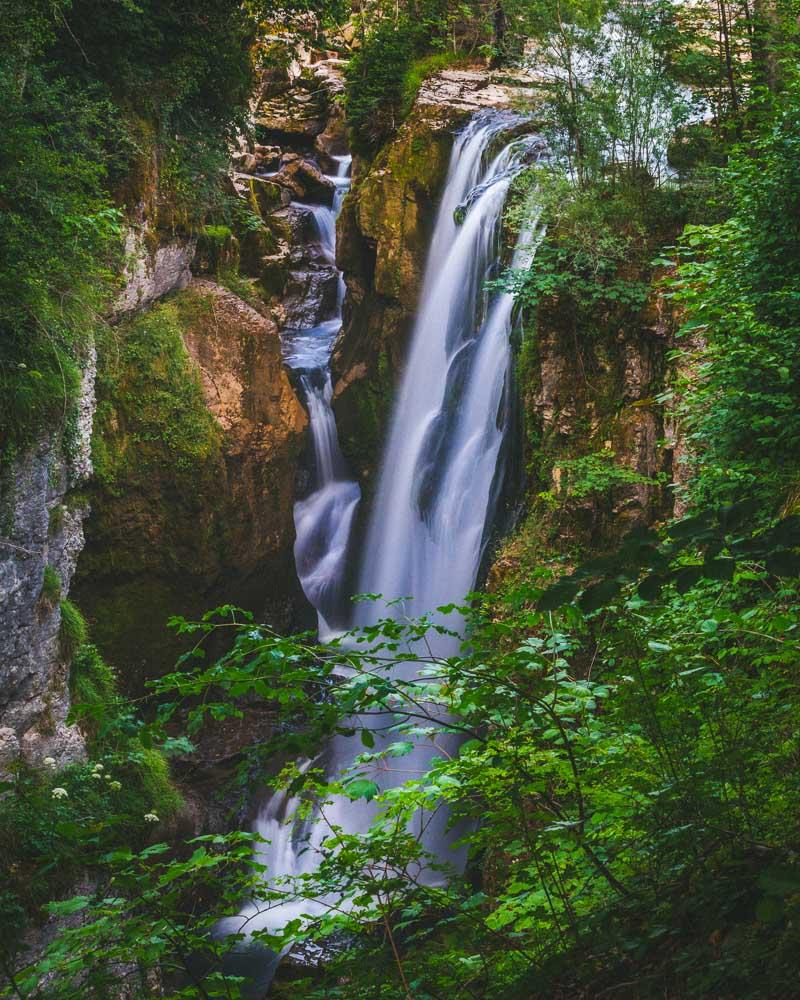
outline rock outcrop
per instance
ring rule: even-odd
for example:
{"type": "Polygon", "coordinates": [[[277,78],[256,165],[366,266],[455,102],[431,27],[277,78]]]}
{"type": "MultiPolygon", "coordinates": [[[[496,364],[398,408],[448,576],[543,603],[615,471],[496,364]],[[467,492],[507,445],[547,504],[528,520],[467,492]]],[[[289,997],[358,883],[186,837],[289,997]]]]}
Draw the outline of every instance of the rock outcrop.
{"type": "Polygon", "coordinates": [[[173,238],[152,248],[152,238],[146,226],[132,226],[128,232],[125,245],[126,264],[124,289],[116,304],[117,313],[128,313],[146,307],[170,292],[186,287],[191,279],[191,264],[195,254],[197,239],[193,237],[173,238]]]}
{"type": "Polygon", "coordinates": [[[295,589],[292,556],[293,531],[292,512],[296,461],[303,439],[307,418],[291,387],[282,364],[276,324],[234,294],[209,280],[194,280],[187,290],[121,332],[130,347],[113,385],[100,391],[101,411],[95,443],[101,477],[92,495],[92,513],[75,588],[76,600],[90,619],[94,638],[108,659],[119,667],[124,686],[134,691],[144,679],[170,667],[181,647],[164,628],[170,614],[196,616],[222,602],[238,603],[278,624],[290,617],[290,598],[295,589]],[[138,397],[143,381],[155,387],[142,403],[138,397]],[[173,371],[167,383],[163,365],[173,371]]]}
{"type": "Polygon", "coordinates": [[[50,755],[60,766],[81,758],[86,751],[77,728],[67,725],[69,660],[65,654],[61,634],[61,599],[66,598],[84,540],[83,527],[88,508],[81,490],[91,473],[90,442],[94,402],[95,353],[92,348],[87,354],[80,396],[69,421],[42,436],[38,443],[4,468],[0,494],[2,525],[0,529],[0,747],[0,771],[20,755],[32,763],[50,755]]]}

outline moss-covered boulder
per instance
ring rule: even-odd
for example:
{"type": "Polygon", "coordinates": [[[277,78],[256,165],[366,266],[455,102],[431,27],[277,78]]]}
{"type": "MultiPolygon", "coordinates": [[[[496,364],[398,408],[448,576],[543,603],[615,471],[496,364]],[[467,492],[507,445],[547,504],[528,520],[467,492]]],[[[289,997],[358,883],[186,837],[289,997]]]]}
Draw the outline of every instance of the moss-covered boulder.
{"type": "Polygon", "coordinates": [[[94,447],[95,475],[85,549],[80,561],[73,595],[90,620],[97,645],[118,668],[126,689],[138,690],[143,680],[170,667],[181,647],[164,627],[171,614],[197,615],[223,601],[238,603],[275,621],[290,614],[296,586],[292,557],[293,531],[292,512],[295,469],[307,418],[291,387],[281,362],[276,326],[234,294],[211,281],[195,280],[188,289],[116,329],[102,347],[94,447]]]}

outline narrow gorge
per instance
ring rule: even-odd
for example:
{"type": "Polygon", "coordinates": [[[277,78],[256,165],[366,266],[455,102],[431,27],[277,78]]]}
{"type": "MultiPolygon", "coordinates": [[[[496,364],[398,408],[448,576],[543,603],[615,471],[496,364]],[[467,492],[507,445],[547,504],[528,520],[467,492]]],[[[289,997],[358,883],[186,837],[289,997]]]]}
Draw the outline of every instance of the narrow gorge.
{"type": "Polygon", "coordinates": [[[28,1000],[441,1000],[602,1000],[786,1000],[795,994],[800,899],[797,666],[800,661],[800,356],[797,352],[800,38],[792,5],[621,0],[586,3],[325,0],[276,6],[259,0],[10,2],[0,26],[0,943],[0,996],[28,1000]]]}

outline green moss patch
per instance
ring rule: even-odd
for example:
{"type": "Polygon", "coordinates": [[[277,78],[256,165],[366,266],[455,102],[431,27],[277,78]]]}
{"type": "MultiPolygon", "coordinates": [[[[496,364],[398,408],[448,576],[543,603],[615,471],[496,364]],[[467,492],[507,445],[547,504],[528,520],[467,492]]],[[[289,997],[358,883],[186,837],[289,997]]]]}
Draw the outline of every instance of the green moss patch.
{"type": "Polygon", "coordinates": [[[67,661],[71,661],[77,650],[88,640],[88,628],[86,622],[77,606],[67,598],[60,602],[61,619],[59,631],[59,641],[62,654],[67,661]]]}
{"type": "Polygon", "coordinates": [[[185,348],[181,334],[194,317],[210,314],[212,305],[201,296],[186,293],[181,299],[163,303],[119,328],[103,345],[100,358],[98,406],[93,451],[96,478],[110,489],[120,488],[123,484],[144,480],[167,469],[194,475],[204,464],[218,457],[221,435],[218,426],[206,408],[199,376],[185,348]]]}

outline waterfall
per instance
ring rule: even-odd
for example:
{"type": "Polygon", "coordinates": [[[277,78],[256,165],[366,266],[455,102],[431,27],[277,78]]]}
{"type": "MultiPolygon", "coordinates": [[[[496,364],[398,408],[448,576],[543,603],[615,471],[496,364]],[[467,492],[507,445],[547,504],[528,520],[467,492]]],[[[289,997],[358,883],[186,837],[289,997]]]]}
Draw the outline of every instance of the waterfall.
{"type": "MultiPolygon", "coordinates": [[[[510,294],[487,295],[485,282],[497,273],[502,212],[512,179],[522,164],[542,151],[541,141],[531,135],[512,141],[492,157],[485,156],[497,134],[522,119],[497,113],[476,118],[456,140],[431,246],[407,365],[394,412],[359,575],[359,592],[381,594],[387,602],[404,598],[399,611],[358,604],[355,624],[368,624],[379,614],[421,615],[447,603],[461,602],[475,584],[488,529],[492,523],[502,473],[500,452],[508,430],[511,366],[510,336],[513,300],[510,294]]],[[[519,267],[533,240],[530,231],[521,234],[514,264],[519,267]]],[[[447,640],[451,653],[458,640],[447,640]]]]}
{"type": "Polygon", "coordinates": [[[306,498],[296,502],[294,510],[296,537],[294,552],[297,572],[307,598],[317,611],[320,637],[324,639],[330,632],[342,610],[342,580],[353,517],[360,499],[360,490],[357,483],[349,479],[339,445],[334,415],[331,407],[332,391],[330,376],[326,370],[320,384],[307,375],[301,376],[301,384],[307,401],[316,467],[316,487],[306,498]]]}
{"type": "MultiPolygon", "coordinates": [[[[342,308],[345,288],[340,271],[334,315],[315,327],[286,331],[282,339],[284,359],[287,365],[298,373],[300,387],[307,406],[313,449],[312,487],[305,497],[297,501],[294,508],[296,538],[294,550],[296,570],[305,594],[317,613],[320,638],[328,637],[335,626],[341,625],[346,604],[342,587],[352,523],[360,498],[360,486],[350,478],[340,447],[334,414],[331,406],[333,393],[328,365],[333,345],[342,325],[342,308]]],[[[336,157],[337,173],[328,177],[335,185],[333,206],[310,205],[321,255],[329,263],[336,263],[336,218],[349,185],[350,156],[336,157]]]]}
{"type": "MultiPolygon", "coordinates": [[[[543,151],[542,141],[530,135],[508,141],[492,156],[500,134],[525,120],[506,111],[477,116],[456,139],[431,244],[408,361],[396,403],[359,571],[359,592],[381,593],[387,601],[408,598],[398,607],[369,602],[354,605],[350,625],[367,625],[387,615],[421,615],[443,604],[462,601],[475,584],[503,478],[503,448],[509,429],[512,354],[510,343],[513,297],[506,293],[487,293],[486,284],[500,266],[502,213],[514,174],[543,151]]],[[[358,487],[346,478],[330,403],[331,389],[327,366],[330,332],[318,328],[295,335],[286,362],[304,371],[301,383],[308,402],[316,465],[315,489],[295,506],[298,573],[309,598],[318,608],[322,633],[327,634],[329,607],[338,601],[358,487]]],[[[331,825],[353,832],[366,831],[375,813],[372,804],[336,797],[326,804],[324,822],[290,821],[298,803],[278,792],[261,811],[255,827],[270,842],[258,852],[272,879],[308,873],[317,867],[320,851],[331,825]]],[[[457,737],[446,736],[418,743],[411,753],[372,775],[383,790],[419,775],[435,753],[457,751],[457,737]]],[[[434,816],[420,815],[415,825],[426,849],[459,868],[464,854],[450,849],[454,839],[442,809],[434,816]]],[[[322,912],[324,902],[290,901],[266,913],[247,906],[229,927],[279,927],[298,915],[322,912]]],[[[335,775],[347,770],[362,749],[352,737],[336,735],[313,764],[335,775]]],[[[520,236],[511,266],[526,267],[535,248],[535,232],[526,229],[520,236]]],[[[391,717],[377,714],[353,723],[373,727],[376,749],[395,737],[383,734],[391,717]]],[[[448,656],[458,648],[458,637],[440,637],[435,652],[448,656]]],[[[431,882],[442,877],[422,870],[420,877],[431,882]]],[[[319,221],[320,243],[325,247],[325,226],[319,221]]],[[[398,669],[413,672],[413,663],[398,669]]]]}

